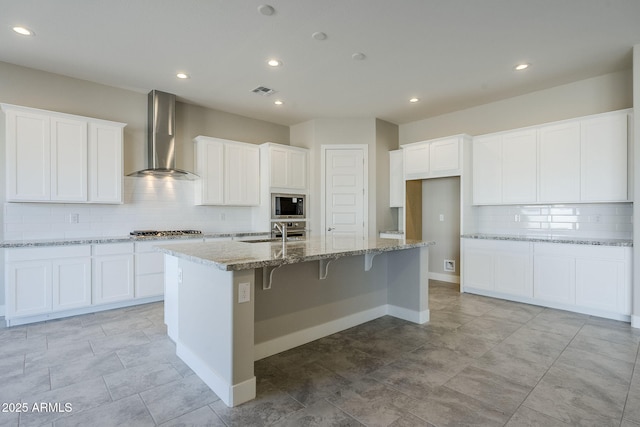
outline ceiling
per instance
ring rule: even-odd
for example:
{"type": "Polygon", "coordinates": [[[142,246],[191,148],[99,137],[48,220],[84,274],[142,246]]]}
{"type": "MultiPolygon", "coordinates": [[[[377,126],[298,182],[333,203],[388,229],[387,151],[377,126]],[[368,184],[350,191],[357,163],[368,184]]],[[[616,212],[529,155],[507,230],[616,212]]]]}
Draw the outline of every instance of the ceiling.
{"type": "Polygon", "coordinates": [[[0,0],[0,61],[145,93],[154,88],[176,94],[182,101],[285,125],[326,117],[377,118],[401,124],[632,67],[632,45],[640,43],[640,0],[264,0],[12,0],[0,0]],[[10,29],[19,24],[34,30],[35,37],[19,36],[10,29]],[[268,97],[251,93],[259,85],[277,91],[268,97]],[[259,13],[259,5],[270,4],[275,12],[270,16],[259,13]],[[526,71],[516,72],[513,67],[522,61],[532,64],[526,71]],[[265,63],[273,57],[283,61],[281,66],[273,68],[265,63]],[[190,79],[180,80],[174,76],[181,71],[190,74],[190,79]],[[326,40],[313,39],[313,32],[325,32],[326,40]],[[364,53],[364,60],[352,59],[353,53],[364,53]],[[420,102],[408,103],[409,97],[418,97],[420,102]],[[273,103],[277,98],[285,102],[278,107],[273,103]]]}

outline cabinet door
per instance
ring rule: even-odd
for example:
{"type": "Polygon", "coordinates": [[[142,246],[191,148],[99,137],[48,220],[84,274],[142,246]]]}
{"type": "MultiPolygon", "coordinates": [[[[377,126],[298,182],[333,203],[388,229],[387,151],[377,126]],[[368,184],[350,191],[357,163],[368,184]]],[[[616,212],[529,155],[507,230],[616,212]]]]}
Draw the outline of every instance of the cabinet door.
{"type": "Polygon", "coordinates": [[[582,120],[581,127],[581,200],[602,202],[607,201],[628,201],[627,186],[627,117],[626,113],[605,116],[582,120]]]}
{"type": "Polygon", "coordinates": [[[92,299],[94,304],[100,304],[132,299],[134,295],[133,254],[122,254],[120,255],[100,256],[93,259],[92,299]]]}
{"type": "Polygon", "coordinates": [[[52,308],[51,262],[47,261],[27,261],[7,264],[7,286],[6,293],[7,299],[6,304],[8,317],[42,314],[50,312],[52,308]]]}
{"type": "Polygon", "coordinates": [[[429,173],[431,177],[439,177],[460,175],[460,142],[459,138],[451,138],[449,139],[437,141],[430,143],[429,166],[429,173]]]}
{"type": "Polygon", "coordinates": [[[390,193],[389,197],[390,207],[403,207],[405,202],[404,188],[403,159],[402,150],[389,151],[389,165],[390,175],[389,179],[390,193]]]}
{"type": "Polygon", "coordinates": [[[50,116],[20,111],[7,111],[6,134],[7,201],[49,201],[51,189],[50,134],[50,116]]]}
{"type": "Polygon", "coordinates": [[[540,138],[539,143],[539,202],[576,202],[580,200],[580,123],[576,121],[554,125],[542,126],[539,131],[540,138]]]}
{"type": "Polygon", "coordinates": [[[430,148],[429,143],[425,142],[403,148],[404,169],[405,179],[421,179],[428,178],[430,158],[430,148]]]}
{"type": "Polygon", "coordinates": [[[201,141],[196,141],[196,154],[197,174],[201,177],[196,183],[195,203],[201,205],[220,205],[224,203],[224,143],[217,141],[201,141]]]}
{"type": "Polygon", "coordinates": [[[473,288],[489,290],[493,291],[495,279],[494,274],[494,256],[490,242],[479,242],[464,240],[464,264],[463,262],[464,281],[463,286],[473,288]]]}
{"type": "Polygon", "coordinates": [[[244,205],[259,205],[259,147],[251,147],[245,144],[225,144],[225,204],[241,206],[244,205]]]}
{"type": "Polygon", "coordinates": [[[289,185],[288,172],[288,153],[286,149],[272,146],[269,149],[270,171],[270,187],[279,187],[284,188],[289,185]]]}
{"type": "Polygon", "coordinates": [[[533,297],[533,269],[531,244],[524,242],[500,242],[499,249],[496,253],[495,258],[495,291],[503,293],[531,298],[533,297]]]}
{"type": "Polygon", "coordinates": [[[122,191],[123,163],[123,131],[121,127],[107,125],[99,123],[89,123],[89,167],[90,171],[89,184],[90,188],[89,201],[97,203],[123,203],[122,191]]]}
{"type": "Polygon", "coordinates": [[[535,129],[528,129],[528,130],[504,133],[502,137],[502,204],[523,203],[529,203],[536,202],[537,176],[537,164],[536,160],[537,148],[537,133],[535,129]]]}
{"type": "Polygon", "coordinates": [[[549,254],[547,255],[535,252],[534,261],[534,298],[544,301],[575,305],[575,259],[569,256],[562,256],[555,254],[549,254]]]}
{"type": "Polygon", "coordinates": [[[87,185],[87,121],[53,117],[50,119],[51,125],[51,153],[51,201],[58,201],[82,202],[87,201],[88,190],[87,185]]]}
{"type": "Polygon", "coordinates": [[[52,263],[52,306],[53,310],[63,310],[87,306],[91,305],[91,259],[88,257],[84,258],[74,258],[55,260],[52,263]]]}
{"type": "Polygon", "coordinates": [[[303,151],[295,150],[288,151],[287,166],[288,177],[287,182],[287,186],[292,189],[301,190],[307,190],[307,153],[303,151]]]}
{"type": "Polygon", "coordinates": [[[500,204],[502,200],[502,150],[501,137],[496,135],[490,135],[473,139],[473,156],[472,160],[473,168],[473,203],[477,205],[488,204],[500,204]]]}

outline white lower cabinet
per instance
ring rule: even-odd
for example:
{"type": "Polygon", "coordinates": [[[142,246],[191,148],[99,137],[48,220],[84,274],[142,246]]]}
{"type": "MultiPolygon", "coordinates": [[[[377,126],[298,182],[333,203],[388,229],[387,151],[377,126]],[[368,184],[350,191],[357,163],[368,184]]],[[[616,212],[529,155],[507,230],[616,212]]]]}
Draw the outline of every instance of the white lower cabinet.
{"type": "Polygon", "coordinates": [[[532,253],[531,244],[527,242],[506,242],[490,240],[478,240],[464,239],[463,244],[464,270],[464,287],[480,289],[510,295],[528,297],[532,297],[532,253]]]}
{"type": "Polygon", "coordinates": [[[134,298],[134,266],[133,243],[113,243],[93,246],[92,274],[92,300],[94,304],[101,304],[121,301],[134,298]]]}
{"type": "Polygon", "coordinates": [[[91,268],[90,245],[68,247],[22,248],[5,250],[6,273],[6,304],[7,318],[45,314],[56,311],[87,306],[91,304],[91,281],[90,274],[91,268]]]}
{"type": "MultiPolygon", "coordinates": [[[[165,244],[177,243],[175,240],[162,241],[140,242],[135,243],[135,298],[142,298],[163,295],[165,291],[164,286],[164,254],[155,250],[154,246],[165,244]]],[[[179,243],[185,243],[181,241],[179,243]]],[[[196,241],[201,242],[201,240],[196,241]]]]}
{"type": "Polygon", "coordinates": [[[602,246],[571,244],[514,242],[510,241],[463,239],[463,288],[465,292],[474,292],[500,297],[514,296],[519,301],[623,320],[627,319],[631,312],[632,248],[628,247],[602,246]]]}

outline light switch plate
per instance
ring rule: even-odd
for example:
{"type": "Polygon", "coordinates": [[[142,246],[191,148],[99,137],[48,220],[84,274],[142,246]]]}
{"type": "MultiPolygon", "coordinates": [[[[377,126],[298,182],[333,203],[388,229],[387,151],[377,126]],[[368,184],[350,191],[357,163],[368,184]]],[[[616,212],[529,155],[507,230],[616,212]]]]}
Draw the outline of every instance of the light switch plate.
{"type": "Polygon", "coordinates": [[[250,300],[250,283],[240,283],[238,289],[238,303],[242,303],[249,302],[250,300]]]}

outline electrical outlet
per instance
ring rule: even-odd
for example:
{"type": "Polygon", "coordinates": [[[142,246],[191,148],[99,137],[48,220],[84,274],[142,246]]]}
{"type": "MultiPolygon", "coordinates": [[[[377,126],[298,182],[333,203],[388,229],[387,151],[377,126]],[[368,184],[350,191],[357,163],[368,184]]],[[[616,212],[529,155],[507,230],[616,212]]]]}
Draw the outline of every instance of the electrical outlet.
{"type": "Polygon", "coordinates": [[[224,221],[226,220],[226,216],[225,213],[220,213],[219,215],[219,219],[220,221],[224,221]]]}
{"type": "Polygon", "coordinates": [[[449,272],[455,272],[455,260],[444,260],[444,271],[449,272]]]}
{"type": "Polygon", "coordinates": [[[439,221],[442,222],[444,221],[444,214],[440,214],[439,217],[439,221]]]}
{"type": "Polygon", "coordinates": [[[178,284],[181,284],[183,280],[183,272],[182,268],[179,267],[177,271],[177,278],[178,284]]]}
{"type": "Polygon", "coordinates": [[[68,219],[69,223],[74,223],[72,224],[79,223],[79,214],[77,213],[70,213],[68,219]]]}
{"type": "Polygon", "coordinates": [[[240,283],[238,289],[238,303],[242,303],[249,302],[250,300],[250,283],[240,283]]]}

